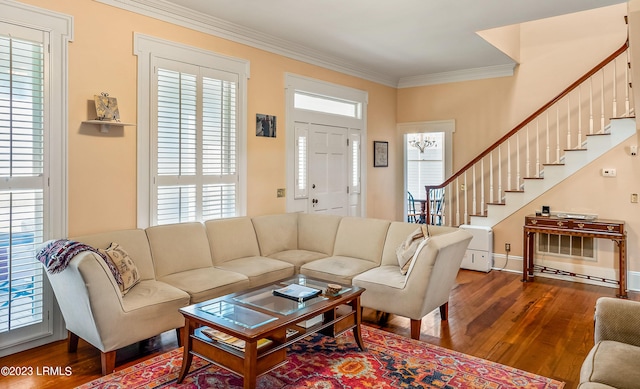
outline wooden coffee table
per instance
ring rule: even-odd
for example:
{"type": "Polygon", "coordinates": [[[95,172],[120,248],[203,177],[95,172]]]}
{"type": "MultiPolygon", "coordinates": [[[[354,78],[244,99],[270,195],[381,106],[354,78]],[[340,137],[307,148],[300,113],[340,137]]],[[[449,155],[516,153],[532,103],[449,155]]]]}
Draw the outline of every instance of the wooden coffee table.
{"type": "Polygon", "coordinates": [[[350,285],[342,285],[342,290],[335,296],[326,296],[327,282],[299,275],[276,283],[224,296],[179,309],[185,318],[185,331],[182,331],[182,343],[184,347],[184,354],[182,366],[177,382],[181,383],[188,373],[193,355],[197,355],[244,377],[244,389],[255,388],[257,377],[286,362],[286,347],[310,334],[318,332],[330,336],[336,336],[352,328],[356,342],[361,350],[365,350],[360,329],[361,317],[360,296],[365,289],[350,285]],[[309,286],[324,291],[321,295],[306,301],[300,302],[273,295],[274,290],[293,283],[309,286]],[[233,346],[223,341],[213,340],[201,332],[208,327],[245,342],[243,348],[233,346]]]}

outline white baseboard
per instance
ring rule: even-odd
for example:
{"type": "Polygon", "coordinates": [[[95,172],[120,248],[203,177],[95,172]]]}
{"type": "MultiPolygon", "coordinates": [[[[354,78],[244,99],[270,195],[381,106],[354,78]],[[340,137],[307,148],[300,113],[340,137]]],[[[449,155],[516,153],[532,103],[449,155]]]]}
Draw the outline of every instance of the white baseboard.
{"type": "MultiPolygon", "coordinates": [[[[608,269],[585,265],[568,269],[568,263],[546,260],[545,265],[552,268],[560,269],[580,274],[587,274],[593,277],[603,278],[613,280],[618,278],[615,269],[608,269]]],[[[493,253],[493,270],[507,271],[517,273],[522,273],[523,259],[521,256],[516,256],[501,254],[493,253]]],[[[545,273],[536,273],[536,276],[582,283],[617,288],[617,286],[611,283],[575,277],[545,273]]],[[[631,271],[627,271],[627,289],[630,291],[640,291],[640,272],[631,271]]]]}

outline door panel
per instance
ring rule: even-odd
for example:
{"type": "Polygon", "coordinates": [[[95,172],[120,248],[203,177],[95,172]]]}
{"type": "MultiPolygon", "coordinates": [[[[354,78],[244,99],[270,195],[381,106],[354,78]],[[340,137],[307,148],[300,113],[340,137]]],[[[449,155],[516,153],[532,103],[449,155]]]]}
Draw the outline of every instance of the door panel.
{"type": "Polygon", "coordinates": [[[320,125],[311,125],[309,136],[309,196],[308,213],[324,213],[347,216],[349,212],[348,205],[348,183],[347,136],[348,132],[346,128],[320,125]]]}

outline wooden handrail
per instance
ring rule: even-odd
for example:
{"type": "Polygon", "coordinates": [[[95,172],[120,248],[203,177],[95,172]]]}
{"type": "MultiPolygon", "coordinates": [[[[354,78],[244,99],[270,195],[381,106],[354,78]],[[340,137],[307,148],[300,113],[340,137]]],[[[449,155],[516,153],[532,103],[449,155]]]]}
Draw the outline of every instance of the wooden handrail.
{"type": "Polygon", "coordinates": [[[629,42],[628,38],[623,45],[613,53],[606,58],[548,102],[499,139],[459,170],[441,184],[437,185],[429,185],[425,186],[426,194],[426,215],[428,220],[430,213],[430,197],[429,193],[431,189],[436,189],[443,188],[451,183],[474,165],[485,157],[508,139],[530,123],[536,118],[587,80],[628,49],[629,42]]]}

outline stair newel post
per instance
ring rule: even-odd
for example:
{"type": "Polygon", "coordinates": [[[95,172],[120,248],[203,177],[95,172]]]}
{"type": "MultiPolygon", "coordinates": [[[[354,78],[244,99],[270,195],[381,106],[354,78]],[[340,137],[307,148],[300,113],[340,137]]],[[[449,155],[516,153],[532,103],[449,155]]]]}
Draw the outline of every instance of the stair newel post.
{"type": "Polygon", "coordinates": [[[431,224],[431,187],[429,186],[425,186],[426,190],[425,209],[425,222],[427,225],[431,224]]]}
{"type": "Polygon", "coordinates": [[[453,222],[452,217],[453,212],[447,212],[452,203],[453,195],[452,190],[453,186],[454,185],[450,184],[445,187],[445,195],[448,199],[448,201],[445,201],[443,205],[443,214],[444,220],[448,219],[448,226],[454,226],[453,222]]]}

